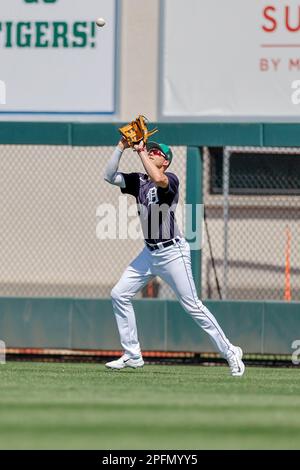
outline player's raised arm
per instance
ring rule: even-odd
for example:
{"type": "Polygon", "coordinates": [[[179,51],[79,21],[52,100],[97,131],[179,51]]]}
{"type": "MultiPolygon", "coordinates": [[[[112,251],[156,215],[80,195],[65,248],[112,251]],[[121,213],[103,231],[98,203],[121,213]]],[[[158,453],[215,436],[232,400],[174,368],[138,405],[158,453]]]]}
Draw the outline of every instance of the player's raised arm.
{"type": "Polygon", "coordinates": [[[160,168],[160,169],[153,163],[149,157],[146,146],[143,141],[133,147],[138,153],[141,159],[143,165],[147,173],[153,182],[159,187],[163,188],[167,188],[169,183],[167,175],[164,174],[164,171],[167,167],[167,165],[160,168]]]}
{"type": "Polygon", "coordinates": [[[125,139],[121,139],[119,142],[106,166],[104,177],[104,180],[108,182],[121,188],[125,188],[126,185],[124,177],[122,173],[118,172],[119,163],[124,150],[129,147],[125,139]]]}

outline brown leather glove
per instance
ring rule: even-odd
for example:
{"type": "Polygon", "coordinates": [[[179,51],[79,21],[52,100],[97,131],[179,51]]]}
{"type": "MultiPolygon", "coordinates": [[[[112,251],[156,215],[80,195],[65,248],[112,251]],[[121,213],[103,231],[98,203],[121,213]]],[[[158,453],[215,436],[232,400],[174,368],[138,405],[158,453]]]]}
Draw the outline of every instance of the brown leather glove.
{"type": "Polygon", "coordinates": [[[138,115],[137,119],[126,125],[120,128],[119,127],[119,131],[130,147],[133,147],[142,141],[146,144],[148,138],[159,130],[156,128],[150,131],[148,130],[147,125],[147,119],[142,115],[138,115]]]}

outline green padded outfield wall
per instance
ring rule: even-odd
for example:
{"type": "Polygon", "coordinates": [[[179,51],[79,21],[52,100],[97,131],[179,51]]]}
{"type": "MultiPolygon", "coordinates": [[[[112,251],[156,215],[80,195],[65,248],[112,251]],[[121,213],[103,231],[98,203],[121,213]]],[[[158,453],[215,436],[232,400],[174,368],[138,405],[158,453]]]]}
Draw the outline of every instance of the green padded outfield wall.
{"type": "MultiPolygon", "coordinates": [[[[118,334],[110,299],[96,300],[48,299],[16,299],[2,298],[0,302],[0,338],[5,342],[7,347],[34,348],[98,349],[120,349],[118,334]]],[[[291,346],[293,341],[300,338],[300,303],[270,302],[209,301],[204,302],[212,311],[232,342],[240,344],[247,353],[289,354],[293,352],[291,346]]],[[[214,351],[208,337],[182,308],[178,302],[151,299],[134,301],[141,345],[143,350],[207,352],[214,351]]]]}

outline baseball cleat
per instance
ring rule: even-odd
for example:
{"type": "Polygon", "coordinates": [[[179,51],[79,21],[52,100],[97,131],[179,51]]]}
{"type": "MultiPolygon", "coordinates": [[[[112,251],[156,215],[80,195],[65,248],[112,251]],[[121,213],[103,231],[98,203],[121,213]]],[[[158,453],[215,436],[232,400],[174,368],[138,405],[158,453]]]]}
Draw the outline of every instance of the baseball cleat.
{"type": "Polygon", "coordinates": [[[240,377],[244,374],[245,370],[245,366],[242,360],[243,354],[243,352],[241,348],[237,346],[233,346],[231,350],[229,352],[227,358],[228,363],[230,368],[231,374],[234,377],[240,377]]]}
{"type": "Polygon", "coordinates": [[[137,358],[129,358],[126,356],[122,356],[121,358],[106,363],[105,366],[110,369],[119,370],[128,367],[136,369],[144,366],[144,362],[142,357],[141,356],[137,358]]]}

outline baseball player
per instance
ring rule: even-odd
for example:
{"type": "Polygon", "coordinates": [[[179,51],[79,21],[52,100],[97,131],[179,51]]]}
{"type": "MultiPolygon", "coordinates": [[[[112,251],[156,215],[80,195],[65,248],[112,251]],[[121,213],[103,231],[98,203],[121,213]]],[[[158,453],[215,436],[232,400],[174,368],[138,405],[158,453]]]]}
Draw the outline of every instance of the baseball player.
{"type": "Polygon", "coordinates": [[[145,173],[124,173],[118,172],[119,163],[124,150],[130,146],[123,137],[118,144],[107,165],[104,178],[109,183],[120,187],[123,194],[129,194],[135,197],[138,205],[138,211],[145,240],[145,247],[126,269],[118,282],[111,291],[112,304],[117,323],[124,354],[119,359],[106,363],[106,367],[112,369],[121,369],[126,367],[137,368],[142,367],[144,363],[138,338],[135,315],[131,301],[132,297],[151,279],[158,276],[170,285],[184,309],[188,312],[198,325],[206,331],[221,356],[227,360],[229,365],[232,376],[243,376],[245,368],[242,358],[243,353],[240,347],[232,345],[215,318],[199,299],[197,295],[191,269],[190,246],[180,232],[175,219],[175,211],[179,193],[179,180],[175,174],[167,171],[173,157],[172,151],[168,145],[154,142],[149,142],[145,145],[143,141],[134,147],[145,169],[145,173]],[[152,217],[161,207],[165,207],[161,217],[152,217]]]}

